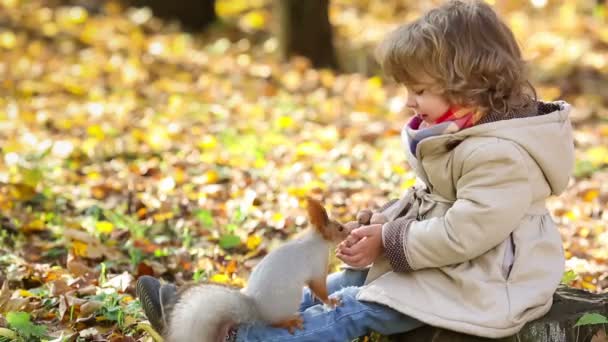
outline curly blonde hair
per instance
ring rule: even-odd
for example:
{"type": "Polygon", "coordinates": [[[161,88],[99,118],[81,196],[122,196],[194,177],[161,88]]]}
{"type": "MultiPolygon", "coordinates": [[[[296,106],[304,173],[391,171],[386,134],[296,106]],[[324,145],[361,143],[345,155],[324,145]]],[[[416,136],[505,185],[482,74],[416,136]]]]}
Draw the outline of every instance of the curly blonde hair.
{"type": "Polygon", "coordinates": [[[536,92],[527,77],[527,66],[512,32],[489,5],[481,1],[451,1],[428,12],[417,20],[401,27],[390,33],[377,48],[376,57],[387,75],[407,86],[425,86],[445,97],[451,103],[474,108],[484,114],[491,112],[508,114],[520,111],[536,100],[536,92]]]}

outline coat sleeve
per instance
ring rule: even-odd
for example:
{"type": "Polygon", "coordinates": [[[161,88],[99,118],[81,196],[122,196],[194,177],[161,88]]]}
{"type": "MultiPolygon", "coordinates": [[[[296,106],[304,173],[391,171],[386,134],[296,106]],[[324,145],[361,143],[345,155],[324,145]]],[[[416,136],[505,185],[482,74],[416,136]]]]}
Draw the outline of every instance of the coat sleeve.
{"type": "Polygon", "coordinates": [[[527,164],[519,148],[509,141],[497,140],[498,141],[477,148],[464,158],[461,175],[456,183],[457,199],[444,216],[418,221],[408,220],[407,222],[398,219],[383,226],[383,242],[385,246],[385,252],[395,271],[408,271],[426,268],[438,267],[459,263],[476,258],[505,240],[513,230],[517,228],[531,204],[532,196],[528,176],[527,164]],[[395,252],[395,245],[402,249],[395,252]]]}

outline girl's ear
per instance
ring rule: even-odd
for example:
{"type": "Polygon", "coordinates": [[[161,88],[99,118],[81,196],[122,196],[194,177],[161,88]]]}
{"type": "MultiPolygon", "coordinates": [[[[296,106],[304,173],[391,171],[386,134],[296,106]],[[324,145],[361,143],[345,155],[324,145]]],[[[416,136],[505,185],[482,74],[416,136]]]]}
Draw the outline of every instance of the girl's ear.
{"type": "Polygon", "coordinates": [[[312,197],[307,197],[307,204],[308,204],[307,208],[309,219],[312,225],[319,229],[326,227],[329,223],[329,218],[326,211],[322,205],[317,201],[311,198],[312,197]]]}

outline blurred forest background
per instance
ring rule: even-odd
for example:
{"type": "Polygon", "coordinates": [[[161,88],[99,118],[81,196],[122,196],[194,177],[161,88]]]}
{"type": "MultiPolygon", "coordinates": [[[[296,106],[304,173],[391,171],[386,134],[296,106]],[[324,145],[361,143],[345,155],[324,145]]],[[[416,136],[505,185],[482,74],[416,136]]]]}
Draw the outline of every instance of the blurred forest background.
{"type": "MultiPolygon", "coordinates": [[[[412,185],[415,177],[406,165],[398,133],[411,114],[404,107],[406,91],[383,76],[373,58],[374,45],[389,31],[442,1],[355,0],[305,1],[273,0],[159,1],[149,0],[102,1],[0,0],[0,285],[0,339],[40,340],[47,339],[134,341],[151,339],[133,290],[134,279],[147,273],[180,284],[190,280],[212,281],[242,286],[251,268],[269,249],[307,226],[301,199],[309,193],[321,197],[333,216],[347,222],[362,208],[375,208],[412,185]]],[[[543,100],[563,99],[574,105],[576,157],[575,176],[566,194],[547,203],[563,237],[568,269],[562,282],[593,292],[607,291],[608,275],[608,3],[602,0],[490,0],[513,30],[530,64],[533,84],[543,100]]]]}

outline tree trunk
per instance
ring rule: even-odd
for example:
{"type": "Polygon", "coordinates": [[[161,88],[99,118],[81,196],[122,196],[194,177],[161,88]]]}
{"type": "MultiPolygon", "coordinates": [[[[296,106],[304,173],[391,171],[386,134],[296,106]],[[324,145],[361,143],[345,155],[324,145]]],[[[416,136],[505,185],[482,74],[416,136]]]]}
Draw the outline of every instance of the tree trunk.
{"type": "Polygon", "coordinates": [[[587,313],[599,313],[605,316],[608,314],[608,294],[595,295],[584,291],[563,286],[559,288],[554,297],[554,303],[549,313],[539,319],[526,324],[518,334],[500,339],[490,339],[471,336],[429,326],[420,328],[408,333],[392,336],[391,340],[397,342],[423,342],[427,341],[440,342],[488,342],[492,341],[509,342],[589,342],[598,331],[606,328],[602,325],[587,325],[576,327],[574,326],[580,317],[587,313]]]}
{"type": "Polygon", "coordinates": [[[177,19],[186,29],[193,30],[199,30],[203,29],[208,25],[217,19],[215,8],[215,0],[126,0],[128,4],[139,7],[146,6],[151,8],[155,16],[166,19],[177,19]]]}
{"type": "Polygon", "coordinates": [[[329,19],[328,10],[329,0],[276,0],[275,4],[279,20],[278,32],[282,57],[286,59],[294,55],[303,56],[309,58],[315,67],[324,67],[337,68],[337,64],[335,54],[332,37],[332,29],[329,19]]]}

